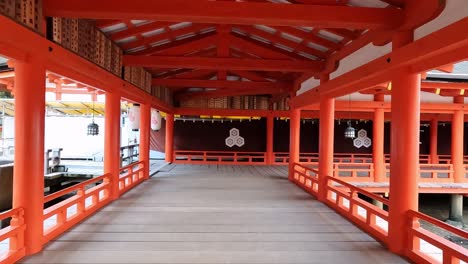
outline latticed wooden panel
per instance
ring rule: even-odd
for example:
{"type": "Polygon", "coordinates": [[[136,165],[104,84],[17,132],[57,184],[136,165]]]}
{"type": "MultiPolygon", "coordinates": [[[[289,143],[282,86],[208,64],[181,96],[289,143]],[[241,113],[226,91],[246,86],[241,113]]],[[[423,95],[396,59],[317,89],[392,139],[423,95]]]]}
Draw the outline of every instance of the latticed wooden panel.
{"type": "Polygon", "coordinates": [[[0,13],[11,18],[15,18],[15,13],[16,9],[15,0],[0,0],[0,13]]]}
{"type": "Polygon", "coordinates": [[[2,14],[13,19],[18,22],[40,33],[42,28],[43,23],[42,10],[42,1],[38,0],[0,0],[0,14],[2,14]]]}
{"type": "Polygon", "coordinates": [[[15,20],[30,28],[35,30],[40,33],[43,21],[42,14],[42,0],[16,0],[15,16],[15,20]]]}

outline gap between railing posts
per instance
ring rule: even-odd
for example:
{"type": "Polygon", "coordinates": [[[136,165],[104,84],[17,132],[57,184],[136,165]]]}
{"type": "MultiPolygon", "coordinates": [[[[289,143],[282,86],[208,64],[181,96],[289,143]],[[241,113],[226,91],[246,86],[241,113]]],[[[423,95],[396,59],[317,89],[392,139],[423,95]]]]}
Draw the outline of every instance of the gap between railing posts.
{"type": "Polygon", "coordinates": [[[440,232],[445,233],[444,237],[452,235],[452,240],[456,237],[461,241],[465,240],[468,241],[468,232],[416,211],[410,211],[408,214],[408,218],[410,225],[408,226],[409,240],[411,244],[408,250],[408,257],[416,263],[432,263],[455,264],[460,264],[461,262],[468,263],[468,249],[461,246],[441,236],[435,234],[435,233],[421,227],[421,221],[438,228],[440,232]]]}
{"type": "Polygon", "coordinates": [[[0,214],[0,222],[5,220],[10,219],[10,224],[6,227],[0,229],[0,263],[14,263],[20,259],[25,256],[24,239],[24,234],[26,227],[24,223],[24,212],[23,208],[17,208],[1,213],[0,214]]]}
{"type": "Polygon", "coordinates": [[[43,243],[45,244],[72,227],[110,202],[110,174],[106,174],[102,176],[94,178],[54,193],[44,197],[44,204],[51,202],[56,202],[55,204],[45,209],[43,217],[44,227],[43,243]]]}

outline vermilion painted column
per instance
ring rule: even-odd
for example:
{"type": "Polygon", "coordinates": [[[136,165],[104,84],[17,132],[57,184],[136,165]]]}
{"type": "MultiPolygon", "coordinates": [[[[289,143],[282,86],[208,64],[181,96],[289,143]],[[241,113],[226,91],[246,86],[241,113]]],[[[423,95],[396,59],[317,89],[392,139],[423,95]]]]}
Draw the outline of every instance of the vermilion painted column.
{"type": "Polygon", "coordinates": [[[140,109],[140,134],[139,157],[139,161],[143,162],[144,166],[144,172],[143,174],[145,179],[149,179],[150,157],[150,138],[151,106],[148,104],[141,104],[140,109]]]}
{"type": "Polygon", "coordinates": [[[174,115],[172,114],[167,114],[166,117],[166,125],[165,146],[165,157],[166,161],[171,163],[174,162],[174,141],[173,143],[174,135],[174,115]]]}
{"type": "Polygon", "coordinates": [[[120,128],[121,106],[121,97],[119,93],[112,93],[106,93],[105,108],[105,127],[104,166],[104,173],[111,175],[111,191],[110,195],[112,199],[118,199],[119,197],[120,160],[120,128]]]}
{"type": "Polygon", "coordinates": [[[15,145],[14,168],[13,193],[13,208],[24,208],[25,223],[27,227],[24,236],[24,241],[27,255],[39,252],[42,248],[43,244],[43,228],[44,184],[44,139],[45,117],[45,69],[40,62],[22,62],[16,61],[13,66],[15,69],[15,85],[14,89],[15,95],[15,145]]]}
{"type": "Polygon", "coordinates": [[[335,100],[327,98],[323,98],[320,102],[320,110],[319,133],[319,179],[318,198],[321,202],[326,200],[326,189],[327,183],[326,176],[333,176],[333,167],[334,145],[334,122],[335,100]]]}
{"type": "Polygon", "coordinates": [[[290,148],[289,159],[289,180],[292,180],[294,176],[294,163],[295,163],[299,162],[300,148],[300,125],[301,111],[298,109],[294,109],[290,110],[290,143],[289,150],[290,148]]]}
{"type": "Polygon", "coordinates": [[[274,141],[274,117],[272,116],[267,116],[267,128],[266,135],[267,133],[266,142],[266,148],[267,164],[270,165],[274,163],[274,151],[273,147],[274,141]]]}
{"type": "MultiPolygon", "coordinates": [[[[402,69],[395,72],[392,78],[392,100],[391,109],[392,113],[391,126],[391,166],[390,189],[389,216],[389,240],[388,247],[393,252],[402,255],[410,248],[410,244],[408,232],[410,224],[407,213],[411,210],[418,211],[419,149],[420,119],[420,89],[421,79],[419,74],[411,73],[409,67],[406,69],[402,69]]],[[[396,49],[405,45],[413,41],[413,32],[397,32],[393,39],[393,48],[396,49]]]]}
{"type": "MultiPolygon", "coordinates": [[[[333,176],[333,168],[334,146],[334,121],[335,103],[335,99],[331,98],[322,98],[320,101],[320,109],[319,132],[319,177],[318,198],[321,202],[326,200],[326,189],[327,183],[326,176],[333,176]]],[[[321,83],[327,82],[329,80],[329,76],[327,75],[321,77],[321,83]]]]}
{"type": "Polygon", "coordinates": [[[438,164],[439,163],[438,156],[438,120],[436,119],[432,119],[430,125],[430,163],[434,164],[438,164]]]}
{"type": "MultiPolygon", "coordinates": [[[[374,182],[384,182],[386,179],[385,165],[384,148],[384,108],[377,108],[374,113],[373,126],[373,151],[374,173],[374,182]]],[[[384,102],[384,94],[378,94],[374,96],[374,101],[379,102],[384,102]]]]}
{"type": "MultiPolygon", "coordinates": [[[[464,113],[462,110],[458,110],[453,113],[452,128],[452,133],[451,156],[454,172],[454,178],[455,182],[459,183],[463,182],[464,178],[464,166],[463,162],[464,156],[463,150],[464,142],[464,113]]],[[[464,97],[459,96],[454,98],[454,104],[464,104],[464,97]]]]}

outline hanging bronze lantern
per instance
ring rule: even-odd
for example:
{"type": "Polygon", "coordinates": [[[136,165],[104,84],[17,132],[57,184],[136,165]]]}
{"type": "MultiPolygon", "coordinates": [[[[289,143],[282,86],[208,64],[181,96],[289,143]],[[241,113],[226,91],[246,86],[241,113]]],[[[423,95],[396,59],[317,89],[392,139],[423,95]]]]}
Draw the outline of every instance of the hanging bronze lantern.
{"type": "Polygon", "coordinates": [[[87,135],[94,136],[100,135],[99,134],[99,127],[94,121],[94,117],[92,123],[89,124],[87,128],[87,135]]]}
{"type": "Polygon", "coordinates": [[[94,105],[94,101],[93,99],[92,114],[92,122],[88,125],[87,130],[87,135],[90,136],[95,136],[99,135],[99,127],[94,121],[94,115],[95,109],[94,105]]]}
{"type": "Polygon", "coordinates": [[[351,121],[349,121],[347,122],[348,126],[345,130],[344,134],[345,138],[354,139],[356,136],[356,132],[355,127],[354,129],[351,125],[351,121]]]}

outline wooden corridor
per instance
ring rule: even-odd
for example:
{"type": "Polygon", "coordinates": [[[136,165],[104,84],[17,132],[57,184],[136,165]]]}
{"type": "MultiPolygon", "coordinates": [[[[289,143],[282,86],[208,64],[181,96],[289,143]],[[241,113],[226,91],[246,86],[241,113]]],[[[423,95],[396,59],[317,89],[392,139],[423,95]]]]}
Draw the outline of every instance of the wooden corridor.
{"type": "Polygon", "coordinates": [[[138,186],[113,203],[46,246],[44,251],[32,257],[24,259],[22,263],[406,263],[401,258],[389,252],[373,239],[346,220],[287,180],[286,167],[258,166],[175,165],[165,167],[154,177],[138,186]]]}

